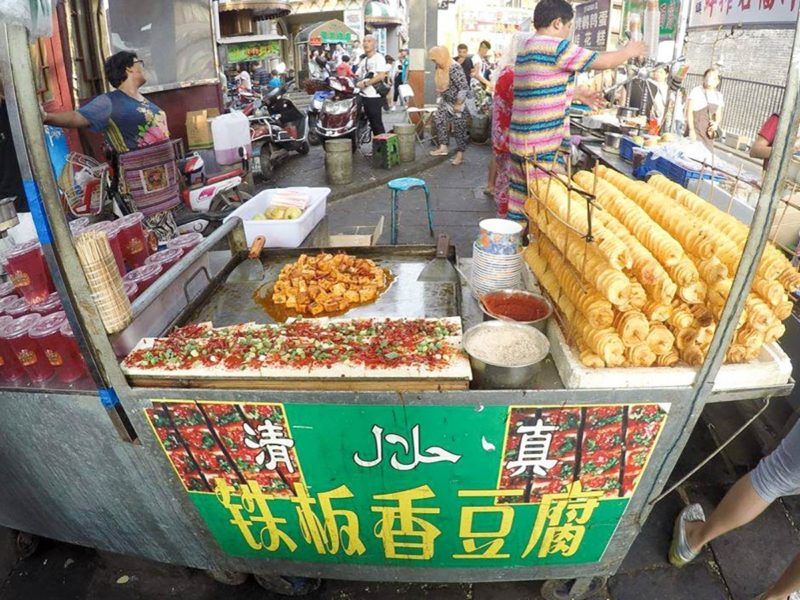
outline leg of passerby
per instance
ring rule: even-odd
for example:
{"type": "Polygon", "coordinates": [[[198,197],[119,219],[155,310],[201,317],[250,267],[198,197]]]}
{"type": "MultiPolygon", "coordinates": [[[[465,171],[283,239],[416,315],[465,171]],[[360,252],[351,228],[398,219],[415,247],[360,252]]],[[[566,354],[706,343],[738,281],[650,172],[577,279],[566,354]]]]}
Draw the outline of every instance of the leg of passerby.
{"type": "Polygon", "coordinates": [[[363,106],[371,127],[373,135],[379,135],[385,133],[385,129],[382,120],[382,109],[384,105],[384,98],[380,97],[374,98],[363,98],[363,106]]]}
{"type": "MultiPolygon", "coordinates": [[[[676,520],[673,539],[669,554],[670,562],[676,566],[683,566],[696,557],[704,545],[720,536],[754,520],[775,500],[783,496],[797,494],[800,489],[800,421],[798,421],[773,452],[761,460],[755,469],[743,477],[728,491],[723,499],[706,521],[702,508],[699,504],[692,504],[683,509],[676,520]]],[[[789,586],[800,586],[800,567],[796,558],[778,582],[762,598],[783,600],[797,588],[789,586]]]]}
{"type": "Polygon", "coordinates": [[[510,155],[507,152],[503,153],[498,153],[495,158],[496,168],[496,176],[494,192],[494,197],[497,207],[497,216],[501,218],[506,218],[508,214],[509,198],[508,190],[510,173],[510,155]]]}
{"type": "Polygon", "coordinates": [[[490,158],[488,174],[487,186],[484,190],[484,194],[488,196],[494,196],[495,192],[496,181],[497,175],[497,166],[496,161],[494,155],[490,158]]]}
{"type": "Polygon", "coordinates": [[[468,131],[465,111],[462,111],[455,114],[452,118],[452,122],[453,134],[456,141],[456,152],[451,162],[453,165],[457,166],[463,163],[463,154],[466,149],[468,141],[468,131]]]}
{"type": "Polygon", "coordinates": [[[430,155],[435,156],[445,156],[448,154],[449,132],[449,113],[441,103],[432,117],[434,137],[434,140],[437,145],[436,149],[430,151],[430,155]]]}
{"type": "Polygon", "coordinates": [[[800,555],[797,555],[792,561],[775,584],[766,592],[759,596],[757,600],[793,600],[797,597],[793,594],[800,589],[800,555]]]}

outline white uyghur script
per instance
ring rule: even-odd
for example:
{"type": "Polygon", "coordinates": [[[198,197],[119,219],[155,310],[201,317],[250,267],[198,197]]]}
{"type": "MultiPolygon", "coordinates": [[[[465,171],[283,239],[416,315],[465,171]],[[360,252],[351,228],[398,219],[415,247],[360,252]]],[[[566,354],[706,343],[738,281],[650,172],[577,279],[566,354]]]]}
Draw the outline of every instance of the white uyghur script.
{"type": "Polygon", "coordinates": [[[361,467],[371,468],[381,464],[383,460],[383,441],[390,445],[400,446],[408,460],[402,463],[396,450],[392,455],[388,464],[393,468],[400,471],[407,471],[415,469],[419,464],[430,464],[440,462],[447,462],[456,463],[462,457],[437,446],[431,446],[420,452],[420,438],[419,425],[415,425],[411,431],[411,443],[405,438],[398,434],[391,433],[384,436],[384,429],[375,424],[371,430],[373,435],[376,449],[374,460],[364,460],[357,451],[353,455],[354,462],[361,467]]]}

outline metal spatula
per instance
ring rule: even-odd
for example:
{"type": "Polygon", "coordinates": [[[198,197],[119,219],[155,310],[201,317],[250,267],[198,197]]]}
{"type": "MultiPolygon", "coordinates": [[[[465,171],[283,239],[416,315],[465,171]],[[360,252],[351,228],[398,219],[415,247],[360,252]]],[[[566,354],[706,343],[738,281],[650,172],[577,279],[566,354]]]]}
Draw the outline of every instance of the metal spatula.
{"type": "Polygon", "coordinates": [[[436,255],[423,269],[418,277],[418,281],[422,282],[445,283],[459,281],[459,275],[453,265],[448,258],[448,252],[450,244],[450,239],[449,234],[443,233],[438,235],[436,250],[436,255]]]}
{"type": "Polygon", "coordinates": [[[264,278],[265,272],[264,267],[260,259],[260,255],[265,243],[265,236],[257,236],[254,240],[250,248],[248,256],[232,271],[228,278],[227,282],[237,282],[258,281],[264,278]]]}

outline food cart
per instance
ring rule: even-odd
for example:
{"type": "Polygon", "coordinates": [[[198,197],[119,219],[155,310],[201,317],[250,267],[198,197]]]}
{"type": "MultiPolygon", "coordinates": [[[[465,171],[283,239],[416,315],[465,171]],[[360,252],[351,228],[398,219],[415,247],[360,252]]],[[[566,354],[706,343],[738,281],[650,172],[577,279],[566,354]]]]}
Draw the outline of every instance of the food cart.
{"type": "MultiPolygon", "coordinates": [[[[443,383],[395,378],[372,384],[341,377],[335,380],[265,379],[139,378],[125,376],[119,358],[145,338],[161,337],[175,326],[212,321],[216,327],[266,319],[251,300],[259,282],[231,283],[227,278],[248,254],[241,220],[231,219],[187,254],[131,304],[132,321],[116,334],[108,335],[71,237],[45,150],[25,29],[0,24],[0,61],[15,134],[27,195],[48,267],[86,364],[88,376],[79,383],[0,388],[4,487],[0,491],[0,520],[4,526],[69,542],[217,572],[328,578],[447,582],[542,579],[570,581],[549,586],[554,597],[578,598],[619,567],[663,488],[706,403],[786,396],[794,382],[721,386],[721,368],[766,242],[798,117],[800,45],[795,46],[783,113],[771,163],[729,295],[722,311],[705,359],[688,382],[641,386],[568,388],[551,360],[526,390],[476,389],[461,378],[443,383]],[[617,464],[612,481],[595,481],[591,464],[617,464]],[[636,432],[636,476],[624,476],[636,432]]],[[[483,319],[476,301],[458,282],[420,283],[417,276],[436,255],[434,247],[348,249],[350,254],[387,265],[397,280],[380,302],[357,310],[376,317],[456,319],[465,331],[483,319]]],[[[302,252],[269,250],[260,255],[269,279],[302,252]]]]}

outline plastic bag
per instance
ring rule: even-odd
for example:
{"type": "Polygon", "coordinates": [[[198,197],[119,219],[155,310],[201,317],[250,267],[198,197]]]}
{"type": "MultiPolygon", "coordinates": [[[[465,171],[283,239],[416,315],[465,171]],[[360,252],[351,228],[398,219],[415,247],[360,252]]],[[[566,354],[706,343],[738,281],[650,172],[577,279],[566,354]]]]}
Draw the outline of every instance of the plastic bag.
{"type": "Polygon", "coordinates": [[[52,35],[52,16],[55,0],[0,0],[0,20],[7,22],[23,25],[30,33],[31,38],[42,37],[48,37],[52,35]]]}

